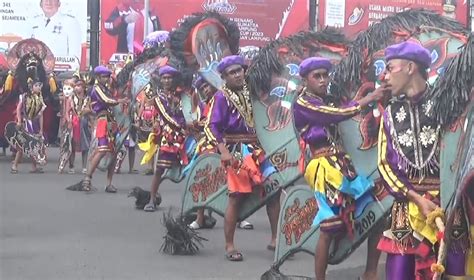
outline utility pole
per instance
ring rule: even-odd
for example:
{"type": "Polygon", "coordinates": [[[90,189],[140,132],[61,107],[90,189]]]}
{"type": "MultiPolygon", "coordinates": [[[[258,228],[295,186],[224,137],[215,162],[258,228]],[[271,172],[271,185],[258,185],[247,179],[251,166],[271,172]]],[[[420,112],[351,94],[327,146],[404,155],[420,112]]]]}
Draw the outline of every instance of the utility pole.
{"type": "Polygon", "coordinates": [[[144,21],[145,19],[144,30],[144,37],[142,38],[146,38],[147,34],[148,36],[149,31],[148,26],[149,28],[148,24],[150,16],[150,12],[149,14],[150,9],[149,0],[145,0],[145,7],[144,5],[145,10],[145,14],[144,21]]]}
{"type": "Polygon", "coordinates": [[[316,27],[317,22],[318,10],[318,0],[310,0],[309,3],[309,29],[312,31],[316,31],[317,25],[316,27]]]}
{"type": "Polygon", "coordinates": [[[100,21],[100,0],[88,0],[88,6],[90,17],[90,67],[95,68],[99,63],[99,49],[100,45],[99,43],[100,21]]]}

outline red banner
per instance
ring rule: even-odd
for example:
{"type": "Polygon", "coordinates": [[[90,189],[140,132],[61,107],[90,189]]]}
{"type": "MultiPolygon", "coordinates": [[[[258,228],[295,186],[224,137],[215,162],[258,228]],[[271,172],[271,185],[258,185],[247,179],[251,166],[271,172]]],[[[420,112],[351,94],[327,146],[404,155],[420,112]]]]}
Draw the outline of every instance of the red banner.
{"type": "MultiPolygon", "coordinates": [[[[196,12],[204,12],[208,10],[216,10],[233,20],[238,24],[241,34],[240,46],[262,46],[267,44],[272,40],[281,36],[287,36],[308,28],[309,13],[308,8],[308,1],[300,0],[214,0],[150,0],[150,20],[148,24],[150,32],[158,29],[170,31],[175,28],[188,16],[196,12]]],[[[101,62],[108,62],[113,54],[133,52],[133,43],[143,39],[144,19],[143,12],[144,4],[139,1],[123,0],[101,0],[101,29],[101,62]]],[[[126,56],[114,56],[119,60],[126,56]]]]}
{"type": "Polygon", "coordinates": [[[319,0],[318,26],[333,26],[343,28],[344,33],[350,38],[352,38],[372,24],[378,22],[382,19],[395,13],[414,8],[423,8],[432,10],[438,12],[444,16],[455,19],[466,26],[467,22],[467,3],[463,0],[370,0],[319,0]]]}

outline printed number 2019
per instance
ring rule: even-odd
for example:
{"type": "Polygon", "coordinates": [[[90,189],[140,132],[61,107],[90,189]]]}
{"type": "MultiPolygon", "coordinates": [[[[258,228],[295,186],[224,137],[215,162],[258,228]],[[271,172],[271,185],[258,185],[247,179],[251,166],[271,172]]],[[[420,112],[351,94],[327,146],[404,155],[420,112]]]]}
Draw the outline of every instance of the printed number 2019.
{"type": "Polygon", "coordinates": [[[371,209],[366,216],[362,218],[358,224],[356,224],[356,230],[357,230],[359,235],[363,235],[363,233],[367,231],[375,222],[376,220],[376,216],[375,214],[371,209]]]}

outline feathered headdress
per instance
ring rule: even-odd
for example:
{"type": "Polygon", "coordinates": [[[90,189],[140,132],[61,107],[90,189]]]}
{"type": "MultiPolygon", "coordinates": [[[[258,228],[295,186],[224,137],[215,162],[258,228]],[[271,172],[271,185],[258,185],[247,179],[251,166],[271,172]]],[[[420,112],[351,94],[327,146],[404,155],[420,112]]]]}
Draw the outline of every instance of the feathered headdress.
{"type": "Polygon", "coordinates": [[[239,49],[240,32],[236,23],[216,12],[207,12],[205,13],[196,13],[185,19],[183,23],[175,30],[170,35],[170,44],[173,54],[179,59],[184,62],[186,67],[198,72],[207,79],[214,87],[219,88],[224,84],[217,70],[217,65],[223,57],[230,55],[237,54],[239,49]]]}

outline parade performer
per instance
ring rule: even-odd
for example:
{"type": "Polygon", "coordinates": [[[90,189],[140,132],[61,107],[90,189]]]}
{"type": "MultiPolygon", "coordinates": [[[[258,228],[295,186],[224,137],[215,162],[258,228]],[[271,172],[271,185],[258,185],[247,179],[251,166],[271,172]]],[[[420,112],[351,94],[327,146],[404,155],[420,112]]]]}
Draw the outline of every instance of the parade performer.
{"type": "Polygon", "coordinates": [[[159,114],[154,104],[154,101],[156,97],[156,90],[153,89],[153,85],[150,83],[145,86],[143,90],[143,94],[139,94],[137,101],[139,104],[138,110],[136,114],[136,118],[135,122],[137,129],[138,146],[145,152],[145,154],[142,160],[141,164],[149,163],[150,167],[146,170],[145,169],[144,175],[153,175],[154,171],[154,162],[153,158],[155,154],[156,150],[155,146],[148,142],[154,141],[150,136],[153,130],[154,125],[157,120],[159,114]]]}
{"type": "MultiPolygon", "coordinates": [[[[234,236],[239,208],[246,196],[252,192],[252,187],[262,184],[262,175],[258,167],[260,162],[264,161],[264,154],[258,143],[254,128],[253,115],[249,92],[245,80],[245,72],[246,66],[242,57],[235,55],[231,55],[222,59],[218,66],[218,70],[225,81],[225,86],[215,94],[211,102],[209,113],[204,130],[208,139],[212,145],[216,147],[221,155],[221,160],[227,172],[227,178],[229,198],[224,220],[225,243],[226,258],[231,261],[243,261],[243,254],[234,247],[234,236]]],[[[275,249],[278,217],[280,207],[278,194],[272,199],[267,204],[267,212],[271,227],[272,234],[270,243],[267,248],[271,250],[275,249]]]]}
{"type": "MultiPolygon", "coordinates": [[[[194,104],[195,109],[192,109],[198,111],[198,121],[194,125],[198,132],[196,138],[198,142],[197,147],[197,153],[202,154],[211,152],[215,152],[216,149],[208,142],[204,132],[205,123],[210,109],[210,102],[213,97],[218,90],[214,87],[201,76],[199,76],[194,85],[197,91],[199,98],[193,98],[199,100],[193,101],[197,104],[194,104]]],[[[198,209],[196,212],[196,220],[192,222],[189,226],[193,229],[198,229],[206,227],[204,209],[198,209]]],[[[243,220],[236,225],[242,229],[253,229],[253,224],[245,220],[243,220]]]]}
{"type": "MultiPolygon", "coordinates": [[[[90,96],[92,112],[96,115],[97,119],[96,121],[95,136],[98,142],[96,150],[91,157],[85,178],[82,181],[82,191],[91,191],[91,179],[101,159],[108,153],[114,153],[114,138],[116,134],[116,124],[111,112],[110,111],[110,107],[127,102],[127,98],[120,99],[116,100],[112,99],[110,91],[107,87],[112,72],[106,66],[98,66],[93,70],[96,77],[96,82],[91,91],[90,96]]],[[[112,179],[114,171],[114,162],[111,162],[107,171],[107,183],[105,191],[109,193],[114,193],[118,191],[112,184],[112,179]]]]}
{"type": "MultiPolygon", "coordinates": [[[[431,64],[430,52],[419,44],[411,42],[403,42],[385,48],[386,66],[382,82],[390,86],[393,99],[383,114],[378,139],[378,167],[386,188],[395,198],[391,212],[391,221],[378,245],[379,249],[387,253],[386,272],[386,279],[392,280],[401,279],[430,279],[434,276],[430,268],[436,261],[435,251],[440,237],[433,217],[440,217],[443,213],[439,207],[440,199],[440,176],[439,172],[440,136],[440,124],[436,119],[433,100],[428,97],[429,87],[427,83],[427,72],[431,64]]],[[[445,275],[464,276],[464,255],[450,251],[447,256],[447,263],[456,265],[447,265],[445,275]]]]}
{"type": "MultiPolygon", "coordinates": [[[[21,95],[20,95],[18,104],[16,109],[17,123],[17,127],[22,127],[30,134],[42,137],[44,138],[43,133],[43,112],[46,108],[42,95],[42,89],[43,83],[37,79],[35,80],[31,79],[28,83],[29,91],[21,95]]],[[[18,174],[18,164],[22,158],[23,152],[21,149],[17,149],[15,158],[11,168],[11,174],[18,174]]],[[[32,161],[33,168],[29,173],[44,173],[43,169],[38,167],[36,161],[32,161]]]]}
{"type": "Polygon", "coordinates": [[[69,161],[69,173],[71,174],[75,173],[74,167],[75,155],[76,152],[81,152],[82,160],[82,173],[86,174],[87,161],[91,138],[91,129],[92,115],[90,98],[86,93],[86,85],[85,80],[77,79],[74,84],[74,91],[72,96],[68,100],[66,115],[68,122],[68,129],[72,130],[72,142],[71,153],[69,161]]]}
{"type": "MultiPolygon", "coordinates": [[[[304,142],[311,149],[312,159],[306,167],[304,175],[307,182],[314,191],[319,210],[313,222],[313,226],[320,226],[320,234],[315,253],[315,264],[316,280],[325,279],[330,245],[336,234],[347,234],[352,235],[354,230],[353,217],[356,207],[362,207],[365,205],[358,205],[357,200],[363,197],[373,187],[373,183],[356,173],[349,157],[343,149],[337,134],[337,123],[349,119],[359,113],[363,107],[382,98],[388,87],[381,87],[372,94],[357,101],[353,101],[341,107],[335,107],[327,94],[329,82],[329,73],[333,65],[328,59],[320,57],[311,57],[302,61],[299,67],[299,74],[302,78],[305,86],[294,105],[293,110],[296,128],[304,142]]],[[[366,278],[375,278],[378,259],[380,254],[376,254],[372,271],[366,271],[366,278]]]]}
{"type": "Polygon", "coordinates": [[[159,68],[160,84],[160,91],[154,100],[155,106],[159,113],[159,123],[155,123],[155,129],[159,145],[158,156],[156,162],[156,167],[154,176],[151,183],[150,200],[148,204],[144,207],[144,211],[148,212],[152,212],[156,210],[156,196],[165,170],[177,165],[187,165],[187,158],[184,149],[185,131],[186,125],[181,104],[180,96],[176,90],[181,74],[178,70],[168,65],[159,68]]]}

